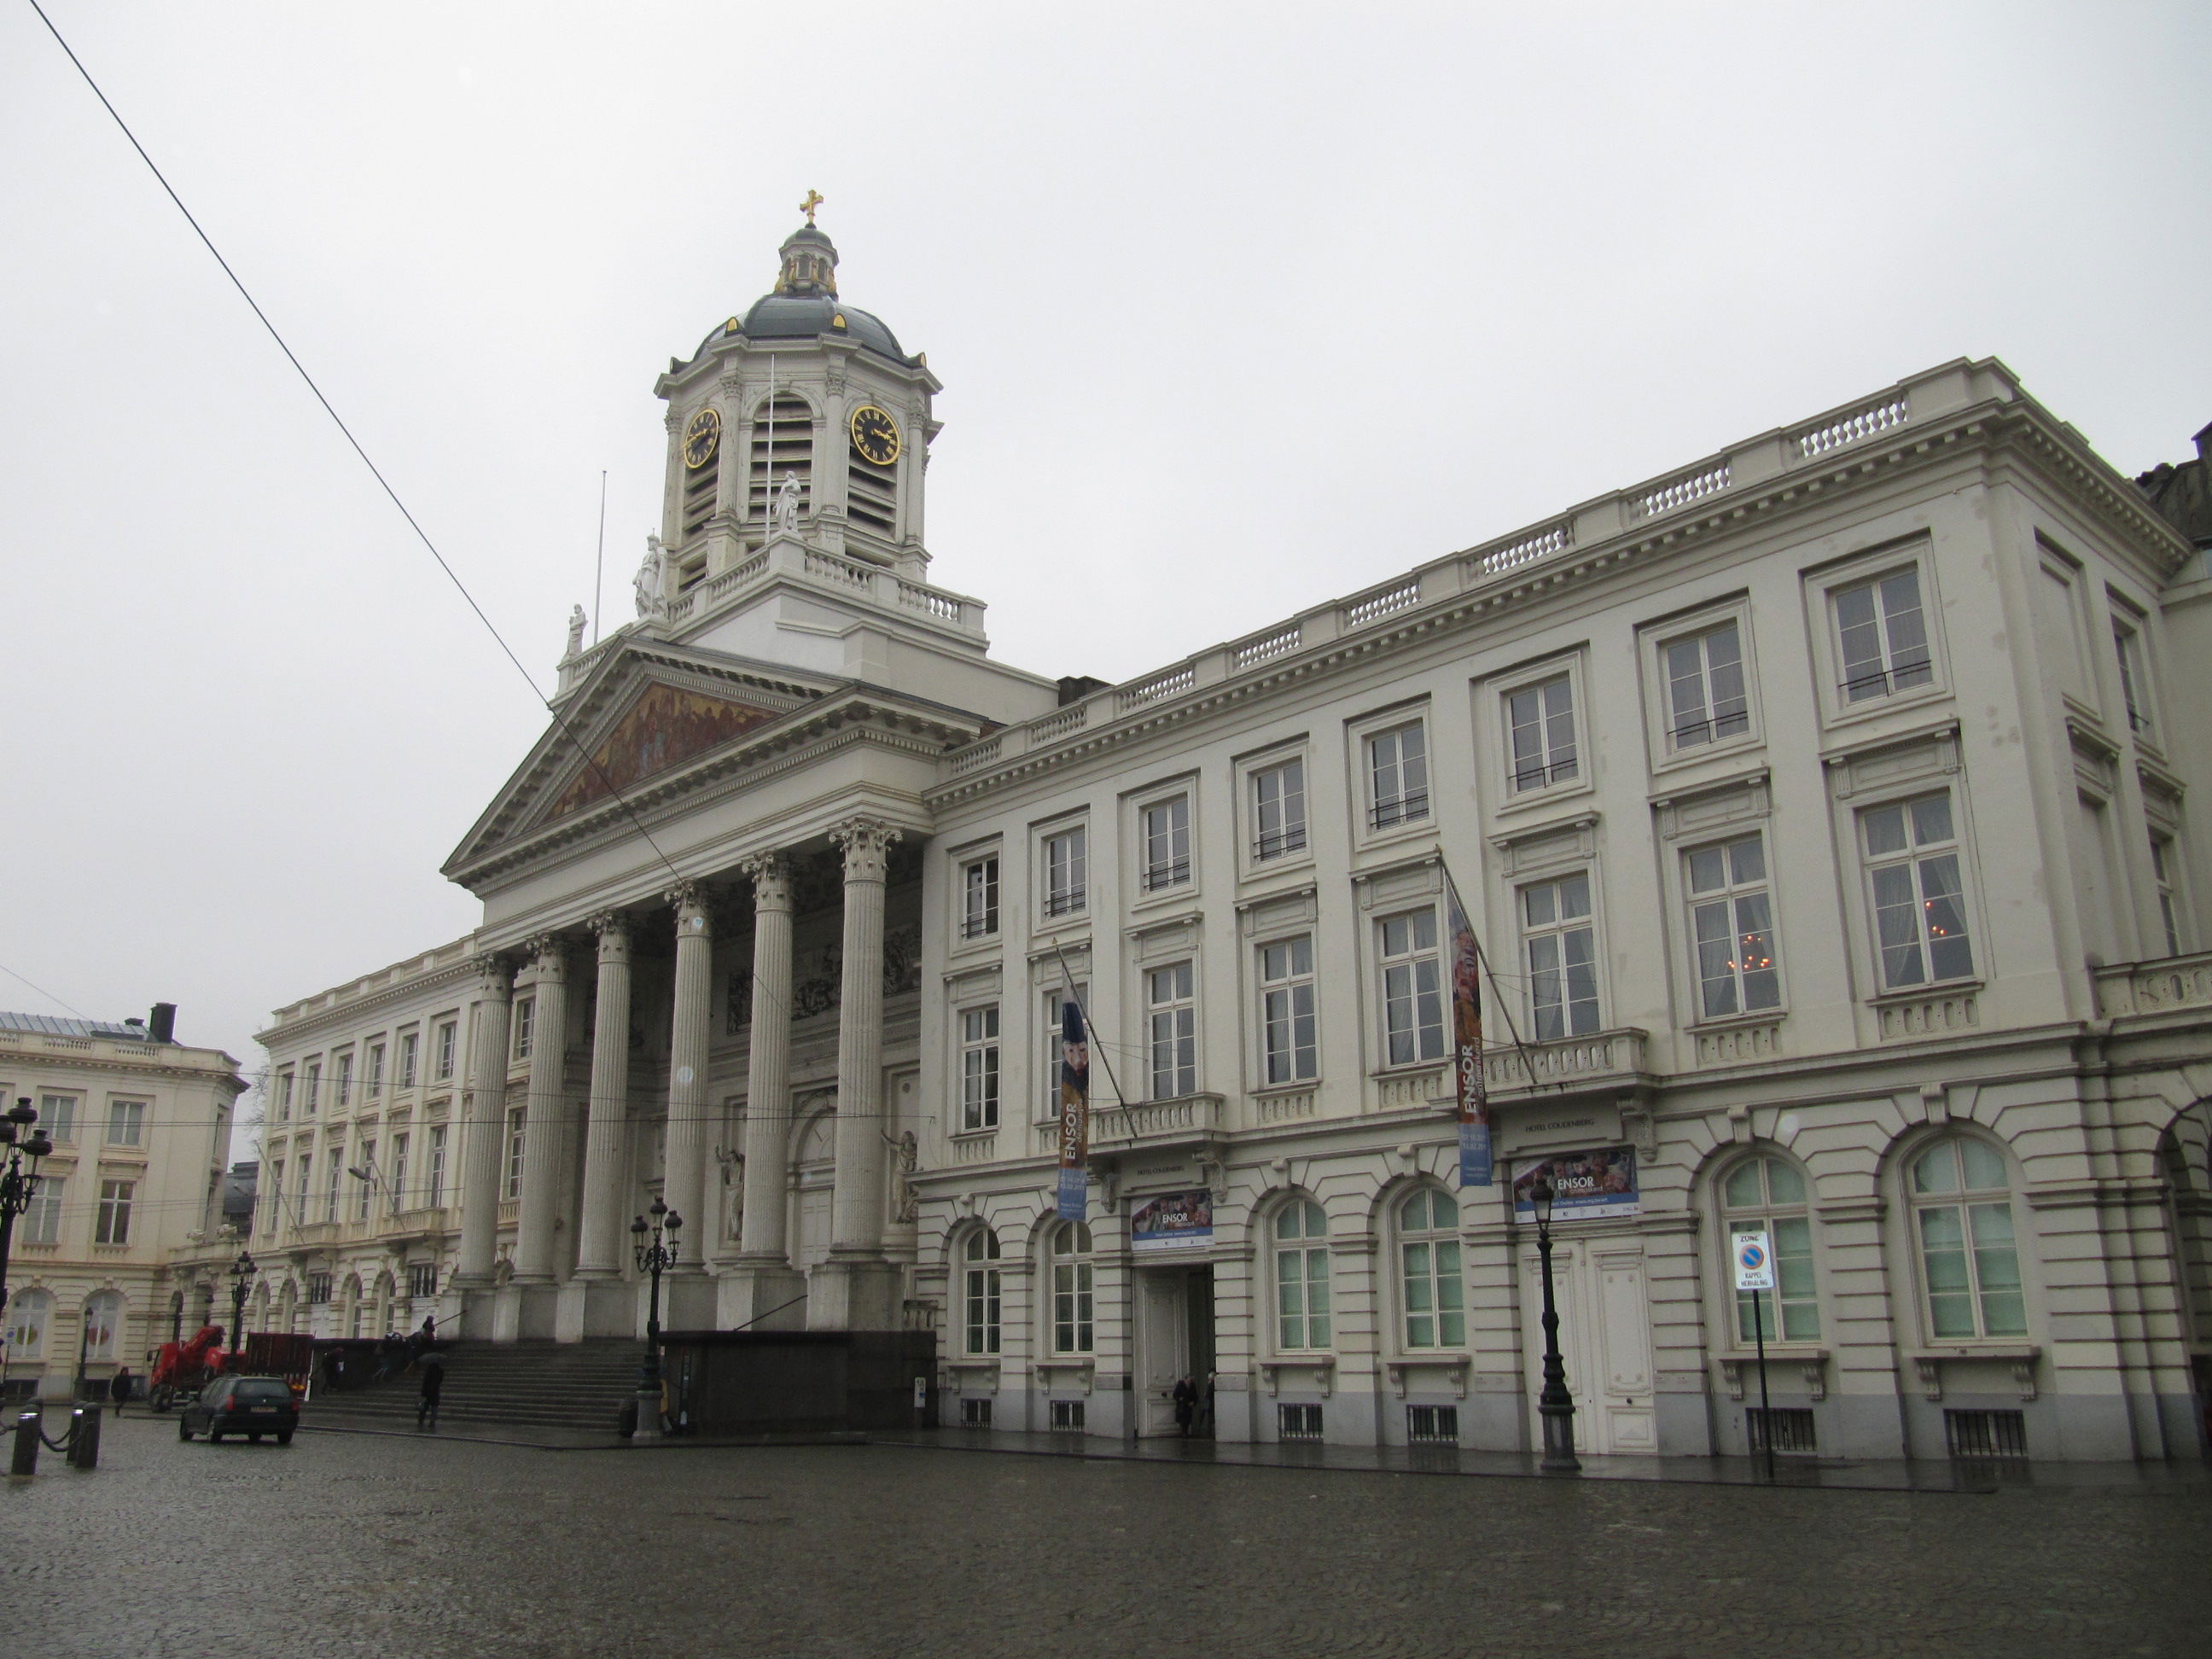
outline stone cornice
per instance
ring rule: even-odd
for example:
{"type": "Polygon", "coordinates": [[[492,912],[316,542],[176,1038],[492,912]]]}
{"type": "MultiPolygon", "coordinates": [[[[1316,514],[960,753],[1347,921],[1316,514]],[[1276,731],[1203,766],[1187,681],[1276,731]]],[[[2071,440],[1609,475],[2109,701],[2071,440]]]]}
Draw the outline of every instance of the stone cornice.
{"type": "MultiPolygon", "coordinates": [[[[2186,545],[2145,503],[2128,499],[2129,485],[2067,437],[2048,413],[2024,400],[1974,405],[1898,428],[1892,435],[1711,497],[1710,507],[1669,515],[1618,535],[1516,567],[1510,573],[1300,653],[1285,654],[1182,696],[1150,701],[1123,719],[1112,717],[1114,688],[1096,695],[1109,720],[1060,742],[1048,742],[1000,764],[981,766],[927,793],[925,802],[936,811],[1238,705],[1439,634],[1466,629],[1556,597],[1559,592],[1731,534],[1763,518],[1804,513],[1872,481],[1954,462],[1976,447],[1987,454],[2014,447],[2059,471],[2107,525],[2154,567],[2172,570],[2188,555],[2186,545]]],[[[1417,568],[1401,580],[1471,559],[1468,550],[1417,568]]]]}
{"type": "Polygon", "coordinates": [[[137,1079],[161,1078],[180,1083],[204,1083],[218,1088],[234,1084],[234,1093],[242,1093],[252,1085],[237,1071],[238,1061],[221,1051],[197,1051],[219,1054],[222,1066],[191,1066],[146,1059],[21,1046],[0,1040],[0,1066],[15,1060],[31,1067],[111,1073],[137,1079]]]}
{"type": "Polygon", "coordinates": [[[363,1016],[389,1008],[394,1003],[472,980],[477,976],[477,957],[472,953],[423,975],[369,992],[358,999],[279,1022],[255,1035],[256,1043],[273,1052],[276,1041],[309,1040],[325,1034],[331,1026],[355,1023],[363,1016]]]}

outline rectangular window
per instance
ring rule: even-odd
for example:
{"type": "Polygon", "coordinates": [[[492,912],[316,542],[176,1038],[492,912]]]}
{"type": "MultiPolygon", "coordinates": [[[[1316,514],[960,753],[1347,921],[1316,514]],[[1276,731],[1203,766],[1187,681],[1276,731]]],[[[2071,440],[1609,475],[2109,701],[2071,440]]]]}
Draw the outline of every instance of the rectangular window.
{"type": "Polygon", "coordinates": [[[2172,838],[2154,834],[2149,840],[2156,896],[2167,955],[2181,954],[2180,911],[2173,871],[2173,843],[2172,838]]]}
{"type": "Polygon", "coordinates": [[[447,1128],[437,1125],[430,1129],[424,1186],[425,1207],[436,1208],[442,1206],[447,1145],[447,1128]]]}
{"type": "Polygon", "coordinates": [[[447,1021],[438,1025],[436,1032],[436,1056],[434,1077],[438,1081],[449,1081],[454,1074],[457,1038],[456,1022],[447,1021]]]}
{"type": "Polygon", "coordinates": [[[402,1035],[400,1041],[398,1087],[402,1090],[411,1090],[416,1085],[419,1044],[418,1033],[408,1032],[402,1035]]]}
{"type": "Polygon", "coordinates": [[[1187,960],[1146,972],[1147,1034],[1151,1099],[1158,1100],[1178,1098],[1196,1092],[1194,981],[1192,963],[1187,960]]]}
{"type": "Polygon", "coordinates": [[[317,1112],[319,1103],[319,1088],[321,1078],[321,1063],[318,1061],[308,1065],[306,1070],[304,1101],[303,1108],[305,1115],[312,1115],[317,1112]]]}
{"type": "Polygon", "coordinates": [[[367,1052],[364,1084],[365,1098],[374,1100],[381,1095],[385,1075],[386,1048],[382,1042],[370,1045],[367,1052]]]}
{"type": "Polygon", "coordinates": [[[1436,912],[1432,908],[1382,919],[1378,928],[1386,1065],[1401,1066],[1442,1059],[1446,1052],[1436,912]]]}
{"type": "Polygon", "coordinates": [[[117,1146],[137,1147],[143,1144],[146,1105],[144,1102],[116,1100],[110,1103],[106,1144],[117,1146]]]}
{"type": "Polygon", "coordinates": [[[960,1074],[963,1132],[994,1129],[999,1125],[1000,1112],[1000,1019],[997,1005],[962,1011],[960,1017],[960,1074]]]}
{"type": "Polygon", "coordinates": [[[1841,688],[1848,701],[1856,704],[1932,682],[1933,672],[1917,568],[1909,568],[1837,590],[1832,597],[1843,673],[1841,688]]]}
{"type": "Polygon", "coordinates": [[[342,1144],[333,1143],[326,1152],[327,1164],[323,1218],[327,1222],[336,1222],[341,1218],[342,1183],[345,1168],[344,1151],[342,1144]]]}
{"type": "Polygon", "coordinates": [[[967,1353],[978,1356],[1000,1353],[1001,1347],[1001,1272],[993,1258],[993,1265],[968,1267],[964,1273],[964,1331],[967,1353]]]}
{"type": "Polygon", "coordinates": [[[270,1165],[260,1194],[263,1214],[261,1224],[263,1231],[274,1234],[281,1225],[283,1199],[285,1165],[284,1160],[276,1160],[270,1165]]]}
{"type": "Polygon", "coordinates": [[[1042,844],[1044,874],[1044,912],[1050,917],[1082,912],[1087,902],[1087,829],[1080,825],[1046,837],[1042,844]]]}
{"type": "Polygon", "coordinates": [[[507,1113],[507,1152],[502,1196],[507,1200],[518,1200],[521,1194],[525,1124],[524,1109],[516,1108],[507,1113]]]}
{"type": "Polygon", "coordinates": [[[335,1056],[334,1105],[341,1109],[350,1103],[354,1061],[353,1053],[349,1050],[335,1056]]]}
{"type": "Polygon", "coordinates": [[[1188,884],[1192,878],[1189,797],[1181,795],[1145,806],[1139,814],[1144,856],[1142,890],[1148,893],[1188,884]]]}
{"type": "Polygon", "coordinates": [[[388,1205],[391,1212],[396,1214],[408,1206],[407,1179],[410,1136],[398,1133],[393,1137],[388,1183],[388,1205]]]}
{"type": "Polygon", "coordinates": [[[1745,1409],[1751,1450],[1755,1454],[1764,1453],[1770,1446],[1778,1454],[1810,1455],[1817,1451],[1814,1412],[1806,1407],[1753,1407],[1745,1409]]]}
{"type": "Polygon", "coordinates": [[[1265,1085],[1312,1080],[1317,1074],[1316,996],[1311,938],[1304,936],[1263,946],[1260,952],[1261,983],[1261,1073],[1265,1085]]]}
{"type": "MultiPolygon", "coordinates": [[[[1063,1006],[1070,990],[1065,986],[1047,991],[1042,997],[1042,1029],[1043,1035],[1042,1101],[1040,1120],[1056,1121],[1060,1109],[1060,1070],[1062,1060],[1063,1006]]],[[[1087,1009],[1088,981],[1073,981],[1072,990],[1079,1008],[1087,1009]]]]}
{"type": "Polygon", "coordinates": [[[1562,673],[1553,678],[1510,693],[1505,701],[1510,756],[1510,783],[1515,793],[1539,789],[1579,775],[1571,680],[1562,673]]]}
{"type": "Polygon", "coordinates": [[[1251,778],[1254,819],[1254,858],[1259,861],[1272,860],[1304,849],[1307,843],[1306,794],[1303,758],[1297,758],[1254,772],[1251,778]]]}
{"type": "Polygon", "coordinates": [[[961,933],[963,939],[976,939],[997,933],[1000,928],[1000,861],[996,854],[969,862],[962,866],[962,913],[961,933]]]}
{"type": "Polygon", "coordinates": [[[435,1263],[417,1263],[410,1266],[409,1271],[409,1296],[415,1300],[436,1295],[438,1269],[435,1263]]]}
{"type": "Polygon", "coordinates": [[[1089,1353],[1093,1348],[1094,1279],[1092,1264],[1087,1261],[1070,1261],[1054,1263],[1052,1288],[1054,1352],[1060,1353],[1089,1353]]]}
{"type": "Polygon", "coordinates": [[[1861,823],[1874,906],[1883,989],[1889,990],[1971,976],[1974,969],[1961,889],[1960,857],[1948,793],[1944,792],[1863,812],[1861,823]]]}
{"type": "Polygon", "coordinates": [[[526,1060],[531,1056],[534,1020],[534,998],[523,998],[516,1000],[514,1006],[512,1056],[516,1060],[526,1060]]]}
{"type": "Polygon", "coordinates": [[[1701,1015],[1710,1018],[1777,1007],[1780,1002],[1778,971],[1762,836],[1755,836],[1691,851],[1686,857],[1691,921],[1701,1015]]]}
{"type": "Polygon", "coordinates": [[[102,1181],[94,1243],[101,1245],[118,1246],[129,1244],[131,1218],[136,1183],[131,1180],[102,1181]]]}
{"type": "Polygon", "coordinates": [[[1323,1437],[1322,1407],[1318,1404],[1279,1404],[1279,1437],[1284,1440],[1321,1440],[1323,1437]]]}
{"type": "Polygon", "coordinates": [[[295,1225],[305,1224],[307,1218],[311,1189],[312,1155],[304,1153],[300,1156],[297,1165],[297,1185],[294,1207],[295,1225]]]}
{"type": "Polygon", "coordinates": [[[362,1142],[359,1164],[356,1166],[358,1191],[356,1196],[355,1220],[367,1220],[372,1212],[377,1176],[375,1159],[377,1144],[374,1139],[362,1142]]]}
{"type": "Polygon", "coordinates": [[[276,1107],[277,1121],[287,1121],[290,1117],[294,1097],[295,1074],[289,1069],[279,1073],[276,1107]]]}
{"type": "Polygon", "coordinates": [[[1948,1455],[1954,1458],[2021,1460],[2027,1459],[2024,1412],[2015,1409],[1946,1409],[1944,1413],[1948,1455]]]}
{"type": "Polygon", "coordinates": [[[318,1305],[329,1304],[331,1300],[333,1276],[331,1273],[319,1271],[308,1273],[307,1282],[307,1298],[309,1304],[318,1305]]]}
{"type": "Polygon", "coordinates": [[[2130,730],[2140,734],[2148,731],[2151,726],[2148,688],[2139,630],[2125,623],[2115,622],[2113,635],[2125,711],[2130,730]]]}
{"type": "Polygon", "coordinates": [[[1599,1022],[1589,877],[1586,872],[1521,889],[1524,959],[1528,979],[1532,1019],[1538,1041],[1551,1041],[1597,1030],[1599,1022]]]}
{"type": "Polygon", "coordinates": [[[58,1146],[74,1145],[76,1138],[77,1097],[66,1095],[41,1095],[39,1103],[40,1123],[46,1130],[49,1138],[58,1146]]]}
{"type": "Polygon", "coordinates": [[[44,1175],[23,1215],[23,1239],[26,1243],[50,1245],[58,1243],[62,1207],[68,1178],[44,1175]]]}
{"type": "Polygon", "coordinates": [[[1417,720],[1369,737],[1365,743],[1370,799],[1370,827],[1379,830],[1426,818],[1429,814],[1429,781],[1424,725],[1417,720]]]}
{"type": "Polygon", "coordinates": [[[1700,633],[1666,643],[1660,651],[1665,677],[1669,748],[1680,750],[1743,734],[1749,727],[1748,708],[1737,622],[1732,620],[1700,633]]]}

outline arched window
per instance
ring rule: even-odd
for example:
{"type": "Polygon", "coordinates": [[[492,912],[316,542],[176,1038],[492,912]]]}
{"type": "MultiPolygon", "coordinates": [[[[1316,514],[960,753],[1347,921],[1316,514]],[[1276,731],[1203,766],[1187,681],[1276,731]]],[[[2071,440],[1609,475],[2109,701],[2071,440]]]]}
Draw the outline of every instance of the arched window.
{"type": "Polygon", "coordinates": [[[1278,1347],[1285,1350],[1322,1349],[1332,1343],[1330,1285],[1327,1217],[1319,1205],[1304,1199],[1291,1200],[1277,1212],[1273,1223],[1278,1347]]]}
{"type": "Polygon", "coordinates": [[[1465,1344],[1464,1303],[1458,1235],[1459,1212],[1454,1199],[1443,1189],[1424,1188],[1405,1200],[1399,1209],[1400,1260],[1405,1346],[1410,1349],[1459,1347],[1465,1344]]]}
{"type": "Polygon", "coordinates": [[[1992,1147],[1977,1139],[1954,1136],[1918,1154],[1912,1163],[1910,1185],[1931,1333],[1937,1339],[2012,1336],[2027,1334],[2025,1304],[2011,1213],[2009,1181],[2003,1157],[1992,1147]]]}
{"type": "Polygon", "coordinates": [[[84,1358],[88,1361],[112,1361],[116,1356],[124,1308],[122,1295],[112,1290],[95,1293],[85,1304],[84,1358]]]}
{"type": "Polygon", "coordinates": [[[10,1362],[34,1361],[42,1358],[46,1330],[51,1318],[52,1299],[46,1291],[35,1289],[19,1292],[10,1304],[6,1329],[6,1359],[10,1362]]]}
{"type": "Polygon", "coordinates": [[[1070,1223],[1057,1228],[1051,1240],[1051,1277],[1053,1350],[1060,1354],[1090,1353],[1093,1351],[1094,1275],[1090,1255],[1093,1245],[1089,1227],[1081,1223],[1070,1223]]]}
{"type": "Polygon", "coordinates": [[[1765,1231],[1769,1237],[1778,1288],[1759,1294],[1755,1321],[1753,1291],[1735,1291],[1737,1340],[1748,1346],[1756,1340],[1817,1341],[1821,1332],[1813,1264],[1812,1239],[1805,1179],[1796,1165],[1778,1157],[1759,1157],[1740,1163],[1726,1175],[1721,1188],[1723,1215],[1722,1249],[1729,1251],[1729,1235],[1741,1231],[1765,1231]]]}
{"type": "Polygon", "coordinates": [[[971,1355],[995,1355],[1001,1351],[1001,1295],[1000,1244],[994,1233],[987,1229],[977,1229],[969,1234],[963,1247],[963,1290],[965,1351],[971,1355]]]}

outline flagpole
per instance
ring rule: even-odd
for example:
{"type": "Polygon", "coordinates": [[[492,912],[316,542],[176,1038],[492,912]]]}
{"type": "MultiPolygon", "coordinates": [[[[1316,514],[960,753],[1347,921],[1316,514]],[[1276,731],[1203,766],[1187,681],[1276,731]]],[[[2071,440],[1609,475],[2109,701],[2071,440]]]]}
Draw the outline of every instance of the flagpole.
{"type": "Polygon", "coordinates": [[[1071,969],[1056,937],[1054,941],[1054,952],[1062,969],[1064,983],[1069,1000],[1074,1002],[1081,1017],[1086,1035],[1105,1068],[1118,1104],[1126,1106],[1127,1103],[1121,1091],[1103,1044],[1097,1038],[1095,1025],[1073,988],[1071,969]]]}
{"type": "Polygon", "coordinates": [[[594,605],[592,614],[592,636],[595,645],[600,636],[600,623],[603,603],[604,542],[608,471],[603,469],[599,506],[597,550],[595,559],[594,605]]]}

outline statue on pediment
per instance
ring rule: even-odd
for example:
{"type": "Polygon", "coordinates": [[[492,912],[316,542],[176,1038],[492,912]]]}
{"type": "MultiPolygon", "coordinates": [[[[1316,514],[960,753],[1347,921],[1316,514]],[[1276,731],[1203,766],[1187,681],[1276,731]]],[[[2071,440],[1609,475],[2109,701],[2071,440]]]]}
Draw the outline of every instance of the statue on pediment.
{"type": "Polygon", "coordinates": [[[579,604],[573,606],[568,625],[567,646],[562,660],[567,661],[580,656],[582,653],[584,634],[588,623],[588,617],[583,607],[579,604]]]}
{"type": "Polygon", "coordinates": [[[649,533],[647,541],[647,553],[634,579],[637,615],[641,619],[665,615],[666,611],[665,587],[666,550],[658,535],[649,533]]]}

